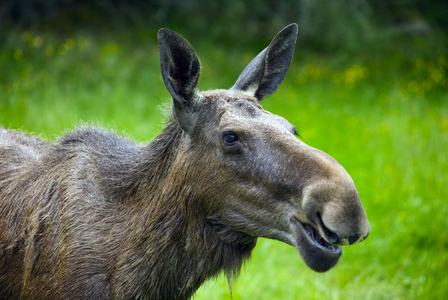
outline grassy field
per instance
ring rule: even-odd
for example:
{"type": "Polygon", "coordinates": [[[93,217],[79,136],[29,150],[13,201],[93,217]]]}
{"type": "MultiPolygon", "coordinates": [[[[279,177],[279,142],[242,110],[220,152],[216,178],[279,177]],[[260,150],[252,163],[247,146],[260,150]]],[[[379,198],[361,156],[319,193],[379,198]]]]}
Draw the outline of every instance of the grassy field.
{"type": "MultiPolygon", "coordinates": [[[[338,265],[326,274],[317,274],[308,269],[293,248],[276,241],[260,239],[251,259],[232,288],[234,299],[445,299],[448,295],[448,85],[448,57],[441,52],[421,55],[417,52],[402,56],[399,51],[370,57],[358,55],[351,57],[314,55],[298,51],[286,80],[277,93],[261,103],[265,108],[286,118],[298,128],[304,142],[328,153],[337,159],[353,177],[366,210],[372,229],[370,237],[361,244],[344,248],[344,253],[338,265]]],[[[171,102],[161,80],[156,41],[120,35],[99,38],[93,35],[79,33],[73,36],[57,36],[33,32],[12,32],[0,49],[0,126],[33,132],[51,140],[84,121],[122,131],[140,142],[150,141],[161,128],[164,118],[162,111],[171,102]]],[[[197,44],[196,48],[203,64],[200,88],[229,88],[244,67],[256,53],[250,51],[239,53],[234,50],[226,52],[217,45],[197,44]]],[[[198,291],[195,299],[231,299],[226,279],[221,277],[210,281],[198,291]]]]}

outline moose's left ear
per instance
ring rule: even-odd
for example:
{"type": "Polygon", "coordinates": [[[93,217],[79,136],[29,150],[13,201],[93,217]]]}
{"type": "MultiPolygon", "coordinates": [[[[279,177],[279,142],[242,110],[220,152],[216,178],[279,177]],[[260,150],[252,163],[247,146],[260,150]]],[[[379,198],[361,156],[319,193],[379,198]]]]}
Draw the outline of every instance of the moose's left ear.
{"type": "Polygon", "coordinates": [[[297,24],[293,23],[281,30],[273,39],[268,47],[255,57],[243,71],[233,87],[230,89],[246,92],[256,97],[260,101],[274,93],[279,87],[285,77],[291,63],[298,32],[298,28],[297,24]]]}
{"type": "Polygon", "coordinates": [[[178,34],[168,29],[161,29],[158,33],[158,37],[162,77],[167,89],[173,98],[173,113],[177,121],[183,130],[189,134],[191,134],[195,126],[197,119],[197,110],[202,98],[198,85],[200,73],[200,62],[193,48],[188,41],[178,34]]]}

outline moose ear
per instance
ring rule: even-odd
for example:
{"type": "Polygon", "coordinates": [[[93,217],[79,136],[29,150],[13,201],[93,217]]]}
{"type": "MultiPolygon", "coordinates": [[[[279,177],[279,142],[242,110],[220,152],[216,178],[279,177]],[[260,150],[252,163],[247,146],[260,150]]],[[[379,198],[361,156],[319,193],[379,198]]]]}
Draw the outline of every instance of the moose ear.
{"type": "Polygon", "coordinates": [[[202,97],[199,91],[198,84],[200,73],[200,62],[193,48],[188,41],[178,34],[168,29],[160,29],[158,33],[159,49],[160,53],[161,71],[164,83],[167,89],[173,98],[173,114],[182,129],[190,135],[193,131],[197,118],[197,109],[202,97]]]}
{"type": "Polygon", "coordinates": [[[235,84],[231,89],[245,92],[254,96],[260,101],[274,93],[279,87],[285,77],[291,63],[298,32],[298,28],[297,24],[293,23],[283,29],[274,37],[269,46],[254,58],[244,70],[239,77],[235,84]]]}

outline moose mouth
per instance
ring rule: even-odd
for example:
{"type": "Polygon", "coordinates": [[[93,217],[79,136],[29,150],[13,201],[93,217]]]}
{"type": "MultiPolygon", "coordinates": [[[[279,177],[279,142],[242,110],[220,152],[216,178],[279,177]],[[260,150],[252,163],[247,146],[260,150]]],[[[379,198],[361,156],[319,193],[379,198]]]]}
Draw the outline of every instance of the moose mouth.
{"type": "Polygon", "coordinates": [[[291,218],[295,231],[296,244],[295,246],[305,263],[312,269],[317,272],[323,272],[327,271],[337,263],[342,253],[341,247],[328,243],[322,236],[319,231],[310,225],[302,223],[295,218],[291,218]]]}

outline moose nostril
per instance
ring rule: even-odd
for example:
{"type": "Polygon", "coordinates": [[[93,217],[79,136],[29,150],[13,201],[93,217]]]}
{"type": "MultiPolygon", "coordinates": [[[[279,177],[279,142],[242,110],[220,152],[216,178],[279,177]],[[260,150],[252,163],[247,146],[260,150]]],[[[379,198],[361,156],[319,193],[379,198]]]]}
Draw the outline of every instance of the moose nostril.
{"type": "Polygon", "coordinates": [[[361,235],[359,234],[355,234],[349,237],[349,243],[350,245],[353,244],[358,241],[361,235]]]}

